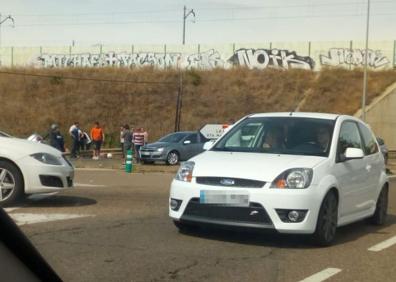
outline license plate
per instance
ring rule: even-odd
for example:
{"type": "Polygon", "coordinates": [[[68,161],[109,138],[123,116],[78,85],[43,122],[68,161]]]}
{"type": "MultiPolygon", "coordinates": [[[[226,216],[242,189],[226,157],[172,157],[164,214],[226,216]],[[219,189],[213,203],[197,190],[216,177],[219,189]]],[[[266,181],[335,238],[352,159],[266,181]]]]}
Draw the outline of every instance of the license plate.
{"type": "Polygon", "coordinates": [[[151,154],[148,152],[141,152],[141,155],[148,156],[151,154]]]}
{"type": "Polygon", "coordinates": [[[244,191],[231,191],[233,192],[223,191],[201,190],[200,193],[200,203],[205,204],[216,204],[236,206],[249,206],[249,194],[244,191]]]}

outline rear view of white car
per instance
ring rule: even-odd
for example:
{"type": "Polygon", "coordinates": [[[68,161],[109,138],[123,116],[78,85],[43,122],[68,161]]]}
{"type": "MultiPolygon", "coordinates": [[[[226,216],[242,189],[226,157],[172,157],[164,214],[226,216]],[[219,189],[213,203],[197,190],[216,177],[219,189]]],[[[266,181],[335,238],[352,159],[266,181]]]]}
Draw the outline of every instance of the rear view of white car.
{"type": "Polygon", "coordinates": [[[337,227],[367,218],[374,224],[384,224],[387,214],[388,192],[388,180],[385,170],[384,160],[374,135],[366,124],[352,116],[311,113],[270,113],[250,115],[238,122],[207,151],[182,164],[171,185],[169,214],[179,229],[188,228],[194,225],[212,225],[245,228],[272,229],[281,233],[312,234],[319,244],[328,245],[334,240],[337,227]]]}
{"type": "Polygon", "coordinates": [[[74,170],[73,166],[64,158],[61,152],[47,145],[34,142],[22,139],[6,137],[0,137],[0,206],[6,206],[14,203],[23,197],[24,194],[45,193],[56,192],[73,186],[74,170]]]}

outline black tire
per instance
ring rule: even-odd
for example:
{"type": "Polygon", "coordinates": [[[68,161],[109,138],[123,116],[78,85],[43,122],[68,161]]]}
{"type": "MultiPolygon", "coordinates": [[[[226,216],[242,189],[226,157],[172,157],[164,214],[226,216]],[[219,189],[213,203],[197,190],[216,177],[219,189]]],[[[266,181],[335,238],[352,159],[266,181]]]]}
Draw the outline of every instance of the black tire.
{"type": "Polygon", "coordinates": [[[172,151],[168,153],[166,161],[168,165],[174,165],[178,164],[179,160],[179,153],[176,151],[172,151]]]}
{"type": "Polygon", "coordinates": [[[372,224],[377,225],[384,225],[386,221],[387,216],[388,202],[388,186],[384,186],[381,191],[378,197],[376,205],[376,209],[372,217],[369,218],[369,222],[372,224]]]}
{"type": "Polygon", "coordinates": [[[313,237],[316,243],[321,246],[329,246],[334,241],[336,234],[337,225],[338,217],[338,201],[336,196],[334,192],[329,192],[325,197],[321,205],[317,221],[316,229],[313,237]]]}
{"type": "Polygon", "coordinates": [[[15,203],[21,199],[24,193],[24,184],[22,175],[18,168],[13,164],[9,162],[5,161],[0,161],[0,206],[5,207],[15,203]]]}

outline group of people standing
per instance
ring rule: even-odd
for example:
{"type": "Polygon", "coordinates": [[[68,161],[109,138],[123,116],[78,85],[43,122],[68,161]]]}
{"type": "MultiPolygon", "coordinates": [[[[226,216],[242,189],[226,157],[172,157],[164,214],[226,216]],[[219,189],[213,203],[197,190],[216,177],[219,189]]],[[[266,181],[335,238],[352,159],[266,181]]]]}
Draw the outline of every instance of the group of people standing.
{"type": "Polygon", "coordinates": [[[81,130],[80,127],[79,122],[74,122],[74,124],[70,127],[69,131],[69,135],[71,136],[72,141],[71,158],[75,158],[78,156],[80,149],[88,150],[92,144],[94,147],[93,155],[92,159],[98,160],[100,156],[100,150],[105,138],[104,132],[99,123],[100,122],[95,122],[93,127],[91,129],[89,134],[81,130]]]}
{"type": "MultiPolygon", "coordinates": [[[[69,129],[69,134],[72,141],[70,154],[71,158],[77,158],[79,154],[80,150],[89,150],[92,144],[94,147],[92,159],[97,160],[100,158],[100,153],[102,145],[105,139],[104,131],[99,122],[95,122],[93,127],[91,129],[89,134],[81,130],[79,122],[74,122],[69,129]]],[[[146,144],[148,140],[148,132],[143,128],[132,128],[127,124],[121,127],[120,138],[121,146],[124,160],[129,150],[133,150],[135,159],[139,163],[140,161],[140,148],[146,144]]],[[[57,124],[52,124],[48,136],[50,145],[56,148],[62,152],[65,152],[64,139],[57,124]]]]}
{"type": "Polygon", "coordinates": [[[138,128],[136,129],[132,128],[127,124],[123,126],[121,126],[120,133],[120,141],[123,153],[124,160],[127,154],[128,150],[132,150],[137,163],[141,162],[140,161],[140,148],[146,144],[148,140],[148,135],[147,131],[143,128],[138,128]]]}

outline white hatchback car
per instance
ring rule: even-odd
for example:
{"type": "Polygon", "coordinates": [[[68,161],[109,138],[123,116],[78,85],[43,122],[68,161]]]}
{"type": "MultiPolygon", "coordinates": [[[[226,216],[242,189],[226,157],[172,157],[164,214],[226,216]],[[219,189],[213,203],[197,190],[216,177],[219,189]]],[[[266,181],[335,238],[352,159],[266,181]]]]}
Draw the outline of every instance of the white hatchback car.
{"type": "Polygon", "coordinates": [[[171,185],[169,204],[169,214],[179,229],[204,224],[248,228],[273,229],[281,233],[312,234],[319,244],[328,246],[334,239],[337,227],[366,218],[375,224],[383,224],[387,215],[388,193],[388,180],[385,170],[384,160],[375,137],[367,125],[360,120],[351,116],[329,114],[292,112],[290,113],[270,113],[249,115],[238,122],[207,151],[183,163],[171,185]]]}
{"type": "Polygon", "coordinates": [[[57,192],[63,189],[73,187],[74,169],[70,162],[64,157],[61,152],[47,145],[34,142],[23,139],[8,137],[0,137],[0,206],[5,206],[14,203],[25,194],[57,192]]]}

